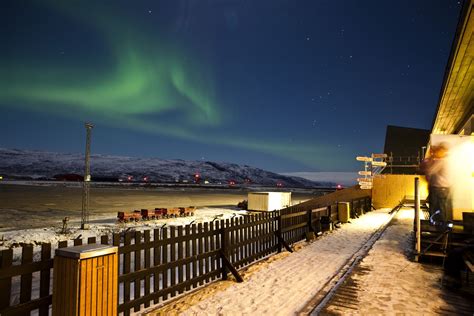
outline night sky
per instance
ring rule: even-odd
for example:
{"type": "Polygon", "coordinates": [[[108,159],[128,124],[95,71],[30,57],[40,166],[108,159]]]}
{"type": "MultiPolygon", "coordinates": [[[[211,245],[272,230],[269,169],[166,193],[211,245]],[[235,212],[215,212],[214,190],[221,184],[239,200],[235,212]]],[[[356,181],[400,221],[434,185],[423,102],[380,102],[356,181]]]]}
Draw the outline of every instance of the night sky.
{"type": "Polygon", "coordinates": [[[67,152],[83,152],[85,136],[83,121],[94,122],[92,152],[117,155],[236,162],[279,172],[308,171],[356,171],[360,164],[354,160],[356,155],[382,151],[387,124],[430,129],[435,112],[445,69],[457,24],[461,2],[448,0],[364,1],[197,0],[149,1],[1,1],[0,18],[1,45],[0,56],[0,147],[67,152]]]}

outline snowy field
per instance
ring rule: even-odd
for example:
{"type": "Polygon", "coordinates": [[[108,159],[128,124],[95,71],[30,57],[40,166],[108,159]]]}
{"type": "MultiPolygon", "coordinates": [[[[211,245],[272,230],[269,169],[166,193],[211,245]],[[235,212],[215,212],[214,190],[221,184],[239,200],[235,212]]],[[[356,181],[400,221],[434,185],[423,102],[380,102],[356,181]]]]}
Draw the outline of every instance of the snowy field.
{"type": "Polygon", "coordinates": [[[293,315],[304,307],[307,302],[337,273],[371,236],[374,232],[387,223],[390,217],[388,210],[384,209],[371,212],[342,226],[342,227],[323,236],[310,243],[303,242],[296,244],[294,253],[284,252],[269,258],[240,271],[245,281],[241,283],[230,281],[218,282],[194,293],[189,294],[157,310],[149,311],[151,315],[181,314],[188,315],[293,315]]]}
{"type": "Polygon", "coordinates": [[[39,256],[40,245],[43,243],[51,243],[53,248],[56,248],[59,241],[68,240],[72,240],[78,238],[85,240],[90,237],[95,237],[100,241],[100,236],[107,235],[110,237],[113,233],[119,233],[125,230],[137,231],[152,230],[158,228],[174,226],[184,226],[190,224],[197,224],[212,221],[214,218],[219,219],[228,219],[234,217],[240,217],[248,212],[235,207],[221,208],[203,207],[198,208],[194,216],[181,217],[164,219],[122,223],[118,223],[116,218],[112,218],[109,216],[91,218],[91,225],[89,230],[80,230],[80,222],[73,222],[68,229],[67,234],[61,233],[61,226],[53,227],[35,228],[4,232],[2,235],[0,250],[13,247],[14,251],[14,262],[19,260],[22,248],[18,247],[21,243],[33,243],[36,245],[35,250],[35,256],[39,256]]]}

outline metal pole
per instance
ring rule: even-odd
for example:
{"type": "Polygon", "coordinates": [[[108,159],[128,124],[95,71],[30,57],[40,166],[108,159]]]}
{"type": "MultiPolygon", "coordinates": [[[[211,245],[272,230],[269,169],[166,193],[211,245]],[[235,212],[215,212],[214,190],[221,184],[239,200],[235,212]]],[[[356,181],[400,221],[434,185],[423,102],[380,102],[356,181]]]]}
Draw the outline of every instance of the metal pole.
{"type": "Polygon", "coordinates": [[[85,160],[85,168],[83,184],[82,208],[81,217],[81,229],[85,230],[89,228],[89,185],[91,177],[90,176],[90,151],[91,135],[91,131],[94,125],[90,123],[85,123],[86,133],[86,137],[85,160]]]}
{"type": "Polygon", "coordinates": [[[415,198],[414,196],[415,202],[415,229],[416,239],[415,237],[416,243],[416,253],[418,256],[421,252],[421,240],[420,211],[420,206],[419,185],[419,178],[415,176],[415,193],[414,191],[415,198]]]}

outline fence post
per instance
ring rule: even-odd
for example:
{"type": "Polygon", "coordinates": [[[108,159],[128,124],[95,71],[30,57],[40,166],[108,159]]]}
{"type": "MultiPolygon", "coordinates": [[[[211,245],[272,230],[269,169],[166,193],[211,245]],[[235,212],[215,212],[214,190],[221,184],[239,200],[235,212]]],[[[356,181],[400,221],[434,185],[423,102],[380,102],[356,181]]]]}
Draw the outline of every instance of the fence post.
{"type": "Polygon", "coordinates": [[[414,191],[415,203],[415,221],[414,225],[416,236],[415,241],[416,239],[416,251],[417,255],[420,254],[421,250],[421,237],[420,216],[420,206],[419,185],[419,178],[415,176],[415,182],[414,186],[415,192],[414,191]]]}
{"type": "MultiPolygon", "coordinates": [[[[32,273],[22,274],[20,284],[21,282],[20,291],[20,303],[25,303],[31,301],[32,283],[32,273]]],[[[21,261],[22,265],[29,264],[33,262],[33,244],[27,244],[22,246],[22,257],[21,261]]]]}
{"type": "MultiPolygon", "coordinates": [[[[229,240],[228,236],[228,232],[226,228],[227,227],[229,226],[229,221],[228,218],[225,222],[225,225],[222,221],[221,234],[221,247],[222,247],[221,251],[223,256],[226,257],[228,256],[228,244],[229,240]]],[[[226,264],[222,263],[222,279],[227,281],[227,277],[228,271],[226,264]]]]}
{"type": "MultiPolygon", "coordinates": [[[[12,280],[10,276],[7,278],[0,279],[0,310],[4,309],[10,306],[10,300],[12,280]]],[[[13,249],[8,249],[0,251],[0,268],[6,269],[12,266],[13,256],[13,249]]]]}
{"type": "MultiPolygon", "coordinates": [[[[40,298],[48,296],[50,293],[50,284],[51,280],[50,273],[50,269],[43,269],[40,273],[40,298]]],[[[41,261],[49,261],[51,258],[51,244],[47,243],[41,245],[41,261]]],[[[44,304],[46,305],[41,306],[39,310],[39,316],[49,316],[49,304],[44,304]]]]}
{"type": "MultiPolygon", "coordinates": [[[[282,224],[281,211],[278,211],[277,216],[277,236],[283,237],[282,236],[282,224]]],[[[280,241],[278,239],[278,253],[281,253],[282,249],[282,245],[280,241]]]]}

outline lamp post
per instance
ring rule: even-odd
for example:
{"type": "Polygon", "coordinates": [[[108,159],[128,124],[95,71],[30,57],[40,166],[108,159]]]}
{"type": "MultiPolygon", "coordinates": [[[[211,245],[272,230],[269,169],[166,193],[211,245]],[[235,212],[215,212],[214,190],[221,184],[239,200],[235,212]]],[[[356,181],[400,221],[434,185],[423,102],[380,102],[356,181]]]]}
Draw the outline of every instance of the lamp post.
{"type": "Polygon", "coordinates": [[[81,219],[81,229],[85,230],[89,229],[89,185],[91,177],[90,174],[90,151],[91,135],[91,131],[93,127],[93,123],[85,123],[86,133],[86,138],[85,161],[85,168],[83,184],[82,206],[81,219]]]}

